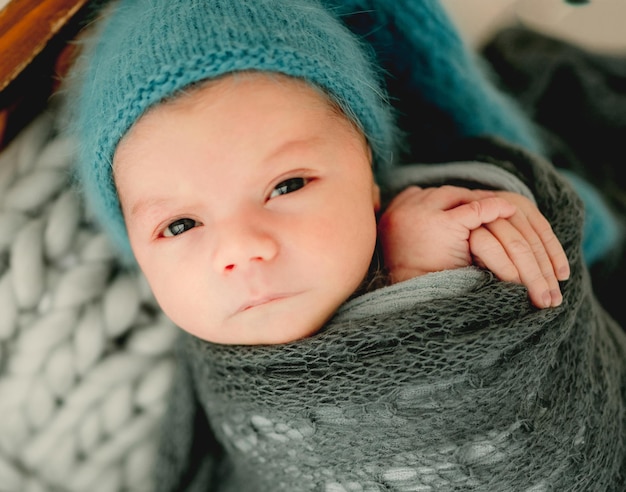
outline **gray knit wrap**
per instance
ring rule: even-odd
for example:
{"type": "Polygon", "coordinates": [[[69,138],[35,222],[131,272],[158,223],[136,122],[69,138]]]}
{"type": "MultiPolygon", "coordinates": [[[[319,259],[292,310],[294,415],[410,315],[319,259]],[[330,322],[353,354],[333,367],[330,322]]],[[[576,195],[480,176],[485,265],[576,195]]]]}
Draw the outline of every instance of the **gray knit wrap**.
{"type": "Polygon", "coordinates": [[[432,275],[370,293],[350,301],[320,333],[308,339],[284,345],[264,347],[219,346],[186,335],[180,353],[184,366],[174,387],[158,467],[159,490],[180,490],[183,483],[191,490],[242,491],[493,491],[620,491],[626,463],[625,404],[626,336],[597,304],[580,254],[581,201],[546,162],[495,145],[479,159],[515,163],[564,246],[572,265],[572,277],[563,284],[564,303],[556,309],[533,309],[522,286],[499,281],[474,267],[432,275]]]}

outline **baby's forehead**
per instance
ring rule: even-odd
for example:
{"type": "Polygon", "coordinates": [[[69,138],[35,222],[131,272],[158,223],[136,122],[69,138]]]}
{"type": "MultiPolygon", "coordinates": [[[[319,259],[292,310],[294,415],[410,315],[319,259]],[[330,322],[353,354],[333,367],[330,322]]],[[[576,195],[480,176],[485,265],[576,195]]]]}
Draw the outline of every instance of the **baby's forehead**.
{"type": "Polygon", "coordinates": [[[211,114],[222,116],[229,114],[229,109],[233,107],[233,120],[238,116],[235,132],[258,132],[258,128],[249,123],[248,119],[255,120],[246,108],[254,108],[257,114],[268,113],[267,124],[274,124],[288,135],[300,131],[304,137],[316,131],[326,139],[346,138],[346,142],[364,146],[371,153],[364,134],[327,93],[303,80],[277,73],[242,72],[199,82],[152,106],[134,123],[119,142],[114,154],[113,163],[114,174],[122,155],[125,161],[134,161],[142,159],[142,145],[169,126],[175,131],[192,114],[201,112],[209,128],[211,114]],[[342,131],[329,133],[328,129],[337,122],[349,132],[342,131]],[[239,103],[242,99],[251,103],[243,106],[239,103]],[[264,103],[255,104],[259,99],[264,103]]]}
{"type": "MultiPolygon", "coordinates": [[[[266,72],[246,71],[227,74],[216,78],[199,81],[180,90],[150,107],[128,130],[121,139],[116,149],[116,155],[132,135],[138,136],[150,132],[154,125],[161,125],[170,115],[184,116],[186,112],[196,109],[200,106],[207,107],[216,104],[225,97],[230,96],[244,85],[248,90],[270,85],[274,91],[283,92],[283,97],[288,98],[298,95],[306,98],[308,110],[318,108],[323,115],[332,117],[346,124],[368,145],[363,132],[355,121],[347,115],[336,100],[324,90],[302,79],[278,73],[266,72]]],[[[225,111],[222,106],[220,110],[225,111]]]]}

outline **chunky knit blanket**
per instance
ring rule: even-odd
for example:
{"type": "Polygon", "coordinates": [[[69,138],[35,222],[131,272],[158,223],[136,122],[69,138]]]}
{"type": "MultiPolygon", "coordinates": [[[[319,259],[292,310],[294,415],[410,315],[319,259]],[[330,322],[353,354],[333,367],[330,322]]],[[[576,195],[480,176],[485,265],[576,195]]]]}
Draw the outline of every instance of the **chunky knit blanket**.
{"type": "Polygon", "coordinates": [[[56,103],[51,105],[0,154],[0,491],[129,492],[153,491],[152,472],[159,425],[173,372],[172,350],[178,331],[159,311],[140,273],[125,270],[104,235],[93,223],[69,177],[75,149],[71,141],[61,134],[56,103]]]}
{"type": "Polygon", "coordinates": [[[373,292],[349,301],[317,336],[285,345],[253,347],[215,345],[185,335],[179,353],[183,365],[173,388],[158,464],[158,490],[275,491],[427,491],[474,490],[478,491],[623,490],[626,465],[625,391],[626,335],[595,301],[580,252],[581,203],[568,184],[544,161],[494,143],[481,142],[472,150],[473,143],[463,153],[518,171],[564,245],[572,265],[572,278],[563,284],[564,302],[558,309],[533,309],[522,286],[502,282],[473,267],[430,275],[373,292]]]}

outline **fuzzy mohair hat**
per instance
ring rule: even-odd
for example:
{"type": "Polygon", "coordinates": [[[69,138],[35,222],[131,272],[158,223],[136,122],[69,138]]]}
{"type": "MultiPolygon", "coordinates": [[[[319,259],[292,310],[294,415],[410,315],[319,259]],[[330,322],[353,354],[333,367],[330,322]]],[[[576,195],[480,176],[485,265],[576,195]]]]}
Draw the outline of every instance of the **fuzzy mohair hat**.
{"type": "Polygon", "coordinates": [[[346,27],[316,0],[120,0],[113,8],[96,35],[86,43],[86,50],[77,66],[78,96],[74,103],[73,131],[78,141],[78,178],[89,205],[115,243],[124,252],[132,255],[112,174],[113,155],[119,142],[132,126],[148,109],[194,83],[235,72],[251,70],[278,73],[299,78],[324,91],[363,132],[372,150],[375,171],[388,166],[393,154],[395,129],[391,110],[367,51],[346,27]]]}

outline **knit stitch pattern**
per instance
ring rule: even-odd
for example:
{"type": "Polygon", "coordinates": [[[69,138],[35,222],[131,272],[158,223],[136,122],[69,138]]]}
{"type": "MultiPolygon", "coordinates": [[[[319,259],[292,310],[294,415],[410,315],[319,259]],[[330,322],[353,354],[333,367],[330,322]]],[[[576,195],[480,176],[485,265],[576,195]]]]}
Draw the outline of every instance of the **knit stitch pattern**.
{"type": "Polygon", "coordinates": [[[0,491],[5,492],[41,491],[46,492],[146,492],[154,490],[152,477],[157,433],[173,371],[172,348],[178,330],[160,313],[140,273],[123,270],[107,237],[97,228],[70,180],[70,170],[75,154],[75,143],[60,133],[56,104],[45,111],[0,154],[0,491]]]}

